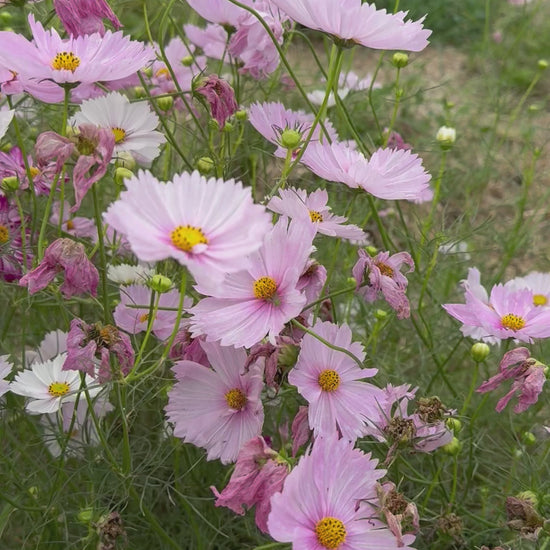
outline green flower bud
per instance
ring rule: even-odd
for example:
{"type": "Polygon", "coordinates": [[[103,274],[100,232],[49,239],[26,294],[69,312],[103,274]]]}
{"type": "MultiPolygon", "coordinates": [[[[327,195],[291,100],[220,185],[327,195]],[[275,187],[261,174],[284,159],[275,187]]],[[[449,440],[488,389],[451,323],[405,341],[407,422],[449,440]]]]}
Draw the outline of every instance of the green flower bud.
{"type": "Polygon", "coordinates": [[[167,112],[173,107],[174,101],[173,97],[169,96],[163,96],[165,97],[161,97],[157,98],[157,104],[160,110],[167,112]]]}
{"type": "Polygon", "coordinates": [[[295,150],[300,144],[302,140],[302,133],[294,129],[286,128],[281,134],[280,142],[282,147],[291,150],[295,150]]]}
{"type": "Polygon", "coordinates": [[[151,68],[149,67],[145,67],[147,68],[142,69],[142,71],[146,76],[150,78],[152,76],[153,72],[151,68]]]}
{"type": "Polygon", "coordinates": [[[536,436],[531,432],[527,431],[522,434],[522,442],[527,446],[531,446],[535,444],[537,440],[536,436]]]}
{"type": "Polygon", "coordinates": [[[148,280],[148,286],[153,290],[159,293],[165,293],[169,291],[173,288],[173,284],[170,278],[160,274],[155,274],[152,278],[148,280]]]}
{"type": "Polygon", "coordinates": [[[540,59],[539,61],[538,59],[537,65],[539,70],[545,70],[547,69],[549,65],[548,61],[544,59],[540,59]]]}
{"type": "Polygon", "coordinates": [[[209,129],[215,131],[220,129],[219,124],[215,119],[211,119],[208,121],[208,125],[209,129]]]}
{"type": "Polygon", "coordinates": [[[94,515],[93,514],[93,508],[85,508],[80,510],[77,516],[78,521],[79,521],[84,524],[89,524],[92,520],[94,515]]]}
{"type": "Polygon", "coordinates": [[[381,321],[385,320],[388,316],[388,314],[386,311],[379,309],[377,309],[375,313],[375,318],[380,321],[381,321]]]}
{"type": "Polygon", "coordinates": [[[241,121],[246,121],[248,118],[248,114],[246,110],[238,110],[234,115],[236,120],[241,121]]]}
{"type": "Polygon", "coordinates": [[[299,347],[291,345],[285,345],[281,347],[278,356],[278,364],[285,367],[289,368],[293,367],[296,363],[299,351],[299,347]]]}
{"type": "Polygon", "coordinates": [[[6,142],[0,149],[3,152],[8,152],[12,149],[13,145],[11,142],[6,142]]]}
{"type": "Polygon", "coordinates": [[[183,58],[182,57],[181,64],[186,67],[190,67],[194,62],[194,60],[192,56],[188,55],[183,58]]]}
{"type": "Polygon", "coordinates": [[[129,169],[122,167],[118,167],[115,171],[115,175],[114,177],[116,184],[120,185],[120,186],[124,185],[124,181],[133,177],[135,175],[129,169]]]}
{"type": "Polygon", "coordinates": [[[533,507],[537,507],[539,503],[539,501],[538,496],[532,491],[528,490],[520,492],[516,496],[517,498],[522,500],[527,501],[532,504],[533,507]]]}
{"type": "Polygon", "coordinates": [[[2,179],[1,188],[6,191],[14,191],[18,189],[19,187],[19,179],[15,176],[9,176],[2,179]]]}
{"type": "Polygon", "coordinates": [[[205,176],[209,174],[213,171],[214,167],[214,161],[209,157],[202,157],[196,162],[196,167],[201,175],[205,176]]]}
{"type": "Polygon", "coordinates": [[[439,128],[439,129],[436,135],[436,139],[440,145],[443,150],[447,150],[452,147],[456,140],[456,130],[451,127],[443,126],[439,128]]]}
{"type": "Polygon", "coordinates": [[[476,342],[472,347],[470,351],[470,355],[475,362],[479,363],[485,360],[490,353],[490,348],[487,344],[480,342],[476,342]]]}
{"type": "Polygon", "coordinates": [[[233,131],[234,127],[230,122],[225,122],[225,124],[223,130],[224,132],[229,133],[233,131]]]}
{"type": "Polygon", "coordinates": [[[365,249],[366,252],[372,257],[376,256],[378,254],[378,250],[373,246],[367,246],[365,249]]]}
{"type": "Polygon", "coordinates": [[[133,89],[134,94],[136,97],[137,98],[142,98],[146,97],[146,93],[145,89],[141,86],[135,86],[133,89]]]}
{"type": "Polygon", "coordinates": [[[126,151],[123,151],[116,154],[115,166],[125,168],[129,170],[134,170],[136,167],[136,162],[134,158],[131,153],[126,151]]]}
{"type": "Polygon", "coordinates": [[[446,421],[446,427],[453,431],[454,434],[457,434],[462,428],[462,424],[460,420],[455,418],[448,418],[446,421]]]}
{"type": "Polygon", "coordinates": [[[9,23],[12,19],[12,15],[10,12],[3,10],[0,13],[0,23],[9,23]]]}
{"type": "Polygon", "coordinates": [[[441,450],[447,454],[454,456],[458,455],[462,447],[462,442],[460,441],[455,437],[453,437],[453,438],[450,442],[445,445],[441,446],[441,450]]]}
{"type": "Polygon", "coordinates": [[[392,57],[392,64],[397,68],[403,68],[407,66],[409,61],[409,55],[403,52],[395,52],[392,57]]]}

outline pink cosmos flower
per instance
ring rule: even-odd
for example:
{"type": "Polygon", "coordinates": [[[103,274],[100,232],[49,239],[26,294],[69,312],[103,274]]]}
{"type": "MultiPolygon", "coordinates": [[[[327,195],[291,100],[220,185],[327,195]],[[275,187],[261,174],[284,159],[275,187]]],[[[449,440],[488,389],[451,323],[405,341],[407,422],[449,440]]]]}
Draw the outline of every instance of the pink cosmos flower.
{"type": "MultiPolygon", "coordinates": [[[[225,0],[210,0],[206,2],[203,0],[189,0],[188,3],[199,15],[209,22],[236,27],[239,19],[242,15],[247,13],[246,11],[234,4],[225,0]]],[[[254,8],[254,0],[244,0],[241,3],[254,8]]]]}
{"type": "Polygon", "coordinates": [[[270,226],[269,216],[263,207],[253,203],[250,189],[233,180],[207,179],[196,171],[175,176],[173,182],[161,183],[148,172],[140,171],[137,176],[125,181],[127,190],[121,193],[120,199],[111,205],[103,217],[112,228],[126,236],[134,253],[141,261],[156,261],[172,257],[187,267],[196,278],[200,278],[201,273],[209,278],[222,278],[224,273],[234,272],[242,268],[244,257],[259,248],[270,226]]]}
{"type": "Polygon", "coordinates": [[[29,21],[34,41],[30,42],[20,35],[10,31],[0,32],[0,60],[0,65],[16,73],[19,81],[25,90],[42,101],[49,103],[63,102],[64,94],[63,85],[84,86],[98,82],[107,82],[127,77],[135,73],[154,59],[153,49],[139,42],[131,41],[120,33],[108,31],[102,36],[98,33],[62,39],[54,29],[46,31],[40,23],[35,21],[33,14],[29,14],[29,21]]]}
{"type": "Polygon", "coordinates": [[[268,446],[263,437],[257,436],[246,443],[240,450],[234,470],[227,485],[220,494],[215,487],[210,487],[216,497],[215,507],[223,506],[228,508],[239,515],[244,515],[244,505],[248,509],[256,505],[255,523],[262,532],[267,533],[267,519],[271,509],[270,500],[272,495],[281,491],[284,481],[288,474],[288,467],[275,451],[268,446]]]}
{"type": "Polygon", "coordinates": [[[509,281],[504,285],[508,288],[517,289],[528,289],[532,291],[533,295],[533,303],[535,306],[550,307],[550,273],[532,272],[523,277],[518,277],[509,281]]]}
{"type": "Polygon", "coordinates": [[[509,338],[530,343],[536,338],[545,338],[550,337],[550,308],[542,308],[535,305],[533,301],[533,292],[527,289],[515,290],[499,284],[493,287],[489,298],[485,301],[480,287],[476,286],[472,290],[465,284],[465,304],[444,304],[443,308],[451,315],[469,327],[477,327],[482,329],[475,334],[482,339],[491,338],[498,340],[509,338]]]}
{"type": "MultiPolygon", "coordinates": [[[[369,518],[370,511],[360,507],[359,502],[376,497],[376,481],[385,474],[385,470],[376,469],[377,461],[367,454],[353,448],[353,444],[344,439],[338,440],[335,434],[330,437],[318,437],[309,454],[304,455],[286,479],[282,492],[274,494],[271,500],[271,512],[268,518],[269,533],[277,541],[291,543],[294,550],[322,550],[326,549],[351,550],[389,550],[398,548],[396,540],[390,531],[378,521],[369,518]]],[[[406,550],[415,538],[405,534],[403,538],[406,550]]]]}
{"type": "Polygon", "coordinates": [[[405,263],[410,267],[407,273],[414,271],[414,263],[410,255],[406,252],[401,252],[390,256],[390,252],[380,252],[374,258],[362,249],[358,250],[359,259],[352,269],[353,276],[357,283],[357,291],[369,302],[374,302],[378,297],[380,291],[388,303],[396,312],[399,319],[408,318],[410,314],[410,306],[406,294],[408,279],[399,271],[405,263]]]}
{"type": "Polygon", "coordinates": [[[107,18],[116,29],[119,29],[122,25],[105,0],[54,0],[54,7],[58,16],[68,33],[76,37],[82,35],[97,33],[103,36],[105,33],[105,28],[102,19],[107,18]]]}
{"type": "Polygon", "coordinates": [[[227,275],[221,284],[197,284],[197,290],[208,297],[203,299],[192,309],[191,329],[194,336],[205,334],[208,341],[220,340],[223,345],[243,346],[249,348],[268,335],[271,343],[275,345],[275,338],[282,330],[287,322],[299,315],[306,301],[305,294],[297,289],[298,282],[311,251],[315,229],[312,224],[305,225],[297,221],[292,221],[289,226],[287,218],[281,218],[271,231],[266,235],[262,248],[257,252],[249,256],[249,267],[239,272],[227,275]]]}
{"type": "Polygon", "coordinates": [[[226,120],[234,114],[238,109],[238,105],[235,98],[235,94],[228,82],[214,74],[203,80],[195,90],[196,93],[202,95],[210,107],[212,117],[218,122],[220,129],[224,127],[226,120]]]}
{"type": "Polygon", "coordinates": [[[500,372],[486,381],[478,388],[476,392],[485,393],[494,390],[507,380],[512,379],[513,383],[510,391],[497,402],[496,411],[500,413],[515,395],[519,401],[513,409],[515,413],[523,412],[536,402],[546,380],[547,367],[530,356],[528,348],[520,347],[505,353],[500,363],[500,372]]]}
{"type": "Polygon", "coordinates": [[[174,435],[185,441],[208,450],[207,460],[219,459],[225,464],[235,461],[244,444],[261,433],[264,417],[263,407],[260,397],[263,386],[263,367],[257,363],[245,371],[246,353],[243,349],[222,346],[216,343],[203,343],[211,368],[189,361],[177,362],[173,368],[177,382],[169,392],[166,410],[168,421],[174,424],[174,435]]]}
{"type": "Polygon", "coordinates": [[[339,42],[349,45],[358,44],[374,49],[420,51],[426,48],[431,31],[423,28],[422,23],[424,18],[418,21],[405,21],[406,12],[401,11],[394,14],[387,13],[385,9],[379,10],[373,5],[364,3],[360,0],[271,0],[274,4],[283,10],[295,21],[309,28],[322,31],[330,35],[339,42]]]}
{"type": "MultiPolygon", "coordinates": [[[[286,150],[281,145],[281,136],[284,130],[294,130],[300,132],[304,141],[314,121],[314,116],[301,111],[295,111],[285,108],[283,104],[278,102],[267,102],[265,103],[255,103],[250,106],[248,113],[250,122],[259,133],[270,142],[278,146],[274,154],[278,157],[283,158],[286,156],[286,150]]],[[[330,121],[325,121],[324,126],[330,138],[333,140],[337,139],[337,134],[330,121]]],[[[316,141],[320,138],[322,127],[317,126],[312,136],[312,141],[316,141]]]]}
{"type": "Polygon", "coordinates": [[[186,24],[183,28],[188,40],[203,51],[205,56],[215,59],[222,59],[227,52],[228,40],[227,32],[221,25],[215,24],[208,24],[204,29],[191,24],[186,24]]]}
{"type": "MultiPolygon", "coordinates": [[[[117,306],[114,312],[114,319],[118,327],[131,334],[135,334],[147,330],[149,319],[149,305],[151,302],[151,291],[147,286],[139,285],[132,285],[120,289],[121,302],[117,306]],[[137,306],[135,305],[147,306],[138,308],[129,306],[137,306]]],[[[152,331],[159,340],[166,340],[172,334],[177,317],[177,309],[179,304],[180,294],[176,289],[160,295],[158,303],[159,308],[155,316],[152,327],[152,331]],[[174,310],[166,310],[161,308],[171,308],[174,310]]]]}
{"type": "Polygon", "coordinates": [[[292,449],[292,457],[296,456],[300,447],[306,443],[311,437],[312,433],[309,426],[308,417],[308,406],[300,406],[295,416],[291,425],[292,449]]]}
{"type": "Polygon", "coordinates": [[[306,223],[313,223],[318,233],[334,237],[338,237],[356,241],[365,241],[366,235],[360,228],[354,225],[343,225],[348,219],[344,217],[332,215],[331,209],[328,205],[328,192],[323,189],[316,190],[308,195],[306,191],[301,189],[290,188],[279,190],[280,197],[273,197],[267,205],[268,209],[293,219],[298,219],[306,223]]]}
{"type": "Polygon", "coordinates": [[[99,273],[93,264],[89,261],[83,245],[68,238],[61,238],[54,241],[46,250],[43,259],[37,267],[22,277],[19,282],[19,286],[27,286],[30,294],[34,294],[48,286],[58,273],[64,270],[64,281],[60,287],[60,291],[67,299],[77,294],[89,293],[95,297],[99,280],[99,273]]]}
{"type": "MultiPolygon", "coordinates": [[[[316,435],[329,436],[337,430],[346,439],[353,441],[367,433],[365,421],[377,415],[378,404],[384,397],[380,389],[361,380],[375,376],[377,369],[360,369],[352,358],[341,352],[331,349],[307,333],[303,338],[296,366],[289,372],[288,382],[298,387],[298,392],[309,402],[309,424],[316,435]]],[[[331,344],[348,350],[362,361],[366,358],[363,347],[359,342],[352,342],[351,329],[346,325],[338,326],[331,323],[318,321],[311,329],[331,344]]]]}
{"type": "MultiPolygon", "coordinates": [[[[93,220],[89,218],[76,216],[72,217],[70,213],[70,206],[68,202],[64,200],[63,219],[61,226],[64,232],[72,236],[79,238],[84,238],[97,239],[97,229],[93,220]]],[[[59,202],[54,202],[52,209],[52,213],[50,217],[50,223],[55,226],[59,225],[61,209],[61,206],[59,202]]]]}
{"type": "Polygon", "coordinates": [[[25,356],[26,366],[28,367],[35,362],[41,363],[67,352],[67,333],[59,329],[57,329],[46,334],[37,349],[26,351],[25,356]]]}
{"type": "Polygon", "coordinates": [[[422,161],[417,155],[402,149],[378,149],[368,160],[359,152],[340,142],[335,142],[331,144],[315,142],[309,144],[301,161],[318,176],[330,181],[342,182],[352,188],[359,188],[379,198],[390,200],[397,200],[424,201],[431,177],[423,168],[422,161]]]}
{"type": "Polygon", "coordinates": [[[327,279],[327,273],[326,269],[323,265],[312,259],[309,259],[297,283],[297,289],[304,292],[306,296],[306,305],[319,299],[327,279]]]}

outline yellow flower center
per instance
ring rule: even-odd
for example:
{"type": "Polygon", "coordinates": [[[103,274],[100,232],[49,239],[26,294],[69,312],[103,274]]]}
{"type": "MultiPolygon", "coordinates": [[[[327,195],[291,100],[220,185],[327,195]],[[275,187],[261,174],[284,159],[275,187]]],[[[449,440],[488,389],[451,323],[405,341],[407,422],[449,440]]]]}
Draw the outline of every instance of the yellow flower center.
{"type": "Polygon", "coordinates": [[[149,317],[149,313],[143,313],[139,318],[139,322],[144,323],[142,322],[148,321],[149,317]]]}
{"type": "Polygon", "coordinates": [[[255,281],[253,286],[253,290],[255,297],[259,299],[270,300],[275,294],[277,290],[277,284],[273,278],[269,277],[261,277],[255,281]]]}
{"type": "Polygon", "coordinates": [[[29,169],[30,173],[32,177],[33,178],[34,178],[40,174],[40,170],[37,168],[33,166],[29,167],[29,169]]]}
{"type": "Polygon", "coordinates": [[[155,77],[167,76],[168,78],[170,75],[169,71],[165,66],[164,68],[161,68],[155,72],[155,77]]]}
{"type": "Polygon", "coordinates": [[[547,304],[548,300],[546,296],[541,294],[535,294],[533,297],[533,304],[536,306],[542,306],[547,304]]]}
{"type": "Polygon", "coordinates": [[[126,136],[126,131],[123,129],[119,127],[113,127],[111,129],[115,139],[115,143],[120,143],[124,141],[126,136]]]}
{"type": "Polygon", "coordinates": [[[9,231],[7,227],[3,225],[0,225],[0,244],[5,244],[9,239],[9,231]]]}
{"type": "Polygon", "coordinates": [[[322,222],[323,220],[323,218],[321,214],[317,211],[310,210],[309,212],[310,218],[313,223],[318,222],[322,222]]]}
{"type": "Polygon", "coordinates": [[[333,550],[339,548],[345,541],[347,532],[343,522],[337,518],[329,517],[325,517],[316,523],[315,527],[315,531],[319,544],[325,548],[333,550]]]}
{"type": "Polygon", "coordinates": [[[60,397],[66,395],[70,391],[70,387],[68,383],[64,382],[52,382],[48,388],[48,392],[51,396],[56,397],[60,397]]]}
{"type": "Polygon", "coordinates": [[[319,385],[323,391],[329,392],[333,392],[339,387],[340,383],[340,377],[338,373],[334,370],[327,370],[322,371],[319,375],[318,380],[319,385]]]}
{"type": "Polygon", "coordinates": [[[377,266],[379,269],[382,275],[389,276],[387,277],[392,277],[394,272],[393,268],[383,263],[378,263],[377,266]]]}
{"type": "Polygon", "coordinates": [[[77,69],[80,64],[80,59],[75,55],[71,52],[59,52],[55,57],[52,62],[52,68],[55,70],[69,70],[73,72],[77,69]]]}
{"type": "Polygon", "coordinates": [[[510,313],[503,316],[501,320],[502,326],[513,331],[517,331],[522,329],[525,325],[525,320],[520,316],[519,316],[510,313]]]}
{"type": "Polygon", "coordinates": [[[200,228],[187,225],[185,226],[178,226],[172,231],[170,236],[173,244],[179,249],[186,252],[192,252],[193,247],[198,244],[208,244],[208,240],[200,228]]]}
{"type": "Polygon", "coordinates": [[[229,407],[235,410],[242,410],[245,406],[247,401],[247,397],[241,390],[237,388],[233,388],[226,393],[225,396],[226,401],[229,407]]]}
{"type": "Polygon", "coordinates": [[[67,230],[73,230],[75,227],[74,222],[72,220],[68,220],[66,223],[67,230]]]}

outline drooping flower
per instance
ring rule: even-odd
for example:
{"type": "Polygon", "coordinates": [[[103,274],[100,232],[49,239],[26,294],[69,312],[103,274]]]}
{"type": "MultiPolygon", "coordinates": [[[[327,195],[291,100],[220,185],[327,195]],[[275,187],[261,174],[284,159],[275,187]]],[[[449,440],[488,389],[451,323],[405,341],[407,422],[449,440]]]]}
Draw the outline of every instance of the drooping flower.
{"type": "Polygon", "coordinates": [[[203,97],[209,105],[212,117],[218,122],[220,129],[224,128],[226,120],[232,116],[238,109],[234,91],[228,82],[214,74],[202,80],[195,90],[195,93],[203,97]]]}
{"type": "Polygon", "coordinates": [[[357,284],[357,291],[369,302],[375,301],[381,292],[388,303],[396,312],[399,319],[408,318],[410,314],[410,306],[406,294],[408,280],[400,271],[403,264],[408,264],[409,272],[414,271],[414,263],[410,255],[406,252],[401,252],[390,256],[389,252],[380,252],[373,258],[364,250],[359,248],[358,253],[359,259],[353,267],[352,272],[357,284]]]}
{"type": "MultiPolygon", "coordinates": [[[[61,355],[43,363],[33,363],[30,368],[19,372],[10,386],[11,392],[31,398],[25,407],[30,414],[52,413],[58,411],[63,401],[74,401],[81,387],[81,379],[78,372],[62,370],[66,355],[61,355]]],[[[90,387],[94,380],[89,376],[85,376],[85,383],[91,396],[97,395],[101,388],[90,387]]]]}
{"type": "Polygon", "coordinates": [[[102,382],[110,379],[114,376],[111,366],[110,355],[114,354],[118,362],[116,376],[124,376],[129,373],[134,363],[134,352],[129,337],[112,325],[88,324],[77,318],[71,321],[70,328],[67,339],[67,356],[63,366],[63,370],[76,371],[82,371],[102,382]]]}
{"type": "Polygon", "coordinates": [[[148,172],[140,171],[136,177],[126,180],[127,190],[121,193],[120,199],[111,205],[104,216],[110,226],[127,237],[133,251],[141,261],[156,261],[172,257],[187,267],[196,278],[207,271],[208,277],[223,277],[223,273],[239,270],[246,255],[257,250],[270,226],[269,216],[263,207],[253,203],[250,189],[233,180],[207,179],[195,172],[175,176],[173,182],[161,183],[148,172]]]}
{"type": "Polygon", "coordinates": [[[20,35],[10,31],[0,32],[0,53],[0,65],[16,73],[18,79],[24,90],[44,102],[55,103],[64,101],[64,85],[80,88],[98,82],[109,82],[127,77],[135,73],[154,59],[153,50],[148,46],[124,37],[120,31],[113,33],[109,30],[102,36],[98,33],[62,39],[54,29],[46,31],[40,23],[35,21],[34,14],[29,14],[29,22],[34,40],[30,42],[20,35]]]}
{"type": "MultiPolygon", "coordinates": [[[[298,392],[309,402],[309,424],[316,436],[327,436],[337,431],[351,442],[366,434],[366,421],[376,415],[384,395],[380,389],[361,380],[374,376],[377,372],[375,368],[361,369],[350,356],[330,348],[311,335],[307,333],[303,338],[296,366],[289,372],[288,382],[298,387],[298,392]]],[[[332,323],[319,321],[310,329],[332,345],[348,350],[362,362],[366,357],[361,343],[353,342],[350,328],[346,325],[339,326],[332,323]]]]}
{"type": "Polygon", "coordinates": [[[359,227],[350,224],[343,225],[348,219],[344,217],[332,214],[328,205],[328,194],[326,190],[319,189],[309,194],[303,189],[288,188],[279,190],[280,197],[272,197],[267,206],[270,210],[291,218],[300,220],[307,224],[308,222],[314,225],[318,233],[330,236],[348,239],[355,241],[365,241],[366,235],[359,227]]]}
{"type": "Polygon", "coordinates": [[[105,0],[54,0],[54,7],[59,18],[69,34],[75,36],[97,33],[103,36],[105,33],[105,29],[102,19],[107,18],[117,31],[122,25],[105,0]]]}
{"type": "Polygon", "coordinates": [[[166,141],[163,134],[155,130],[159,123],[158,117],[153,113],[145,102],[130,103],[127,97],[117,92],[113,92],[101,97],[84,101],[79,110],[68,123],[73,126],[79,126],[83,124],[90,124],[112,131],[115,140],[113,154],[128,152],[139,162],[148,165],[160,154],[160,145],[166,141]]]}
{"type": "Polygon", "coordinates": [[[536,402],[546,380],[547,367],[530,356],[528,348],[520,347],[505,353],[500,363],[500,372],[486,381],[478,388],[476,392],[484,393],[495,390],[505,381],[511,379],[513,382],[510,391],[497,402],[496,411],[500,413],[514,396],[518,396],[518,402],[513,409],[515,413],[523,412],[536,402]]]}
{"type": "Polygon", "coordinates": [[[194,336],[204,334],[209,341],[220,340],[223,345],[243,346],[248,348],[261,341],[267,334],[271,343],[275,345],[275,338],[281,331],[286,323],[298,315],[306,302],[305,294],[297,289],[298,281],[303,271],[312,248],[312,242],[315,230],[312,224],[305,225],[296,220],[288,224],[287,218],[281,218],[271,231],[265,236],[262,249],[249,256],[249,267],[236,273],[228,274],[220,284],[206,284],[202,282],[196,287],[198,291],[210,297],[202,299],[192,310],[191,329],[194,336]]]}
{"type": "MultiPolygon", "coordinates": [[[[327,549],[350,550],[365,550],[370,549],[389,550],[398,548],[396,540],[390,531],[380,522],[370,518],[370,511],[359,506],[361,501],[376,498],[376,481],[385,474],[385,470],[376,469],[377,461],[367,454],[353,448],[353,444],[344,439],[338,440],[335,434],[330,437],[318,437],[309,454],[304,455],[286,479],[282,491],[272,496],[271,503],[271,512],[268,518],[269,533],[277,541],[291,543],[294,550],[322,550],[327,549]]],[[[405,534],[403,538],[405,550],[415,538],[405,534]]]]}
{"type": "Polygon", "coordinates": [[[246,443],[240,450],[234,470],[228,484],[220,494],[215,487],[210,487],[216,497],[215,507],[223,506],[228,508],[240,516],[245,514],[244,506],[247,510],[256,505],[255,523],[262,532],[267,533],[267,519],[271,509],[270,500],[272,495],[282,490],[284,481],[288,474],[288,467],[275,451],[269,447],[263,437],[257,436],[246,443]]]}
{"type": "Polygon", "coordinates": [[[420,51],[426,48],[431,31],[423,28],[422,23],[424,19],[418,21],[404,20],[407,13],[401,11],[394,14],[387,13],[385,9],[379,10],[372,4],[363,3],[359,0],[272,0],[273,3],[284,11],[295,21],[309,28],[322,31],[332,36],[337,42],[347,46],[357,44],[374,49],[420,51]]]}
{"type": "MultiPolygon", "coordinates": [[[[120,292],[121,300],[113,313],[116,325],[132,335],[146,330],[148,326],[151,298],[151,291],[148,287],[138,284],[121,288],[120,292]]],[[[177,317],[177,310],[179,303],[180,294],[176,289],[158,296],[158,308],[152,326],[152,333],[161,340],[165,340],[172,334],[177,317]]]]}
{"type": "Polygon", "coordinates": [[[18,283],[22,286],[27,286],[31,295],[47,287],[60,271],[64,271],[64,281],[59,290],[67,299],[77,294],[89,293],[96,297],[99,274],[96,268],[88,259],[84,246],[77,242],[67,238],[60,238],[53,242],[46,250],[43,258],[37,267],[23,276],[18,283]]]}
{"type": "Polygon", "coordinates": [[[245,371],[246,353],[243,349],[222,346],[217,343],[201,343],[210,363],[211,368],[189,361],[178,361],[173,368],[177,382],[169,392],[166,410],[168,419],[174,426],[174,435],[207,450],[207,460],[219,459],[225,464],[235,461],[244,444],[261,433],[264,415],[260,394],[263,386],[263,367],[258,362],[245,371]]]}

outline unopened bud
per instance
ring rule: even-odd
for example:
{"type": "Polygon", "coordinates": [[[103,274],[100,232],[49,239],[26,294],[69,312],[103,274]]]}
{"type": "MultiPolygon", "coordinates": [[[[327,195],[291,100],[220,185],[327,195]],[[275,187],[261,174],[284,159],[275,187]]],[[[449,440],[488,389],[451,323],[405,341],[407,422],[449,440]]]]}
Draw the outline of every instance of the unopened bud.
{"type": "Polygon", "coordinates": [[[134,94],[136,97],[137,98],[142,98],[146,97],[146,93],[145,89],[141,86],[135,86],[133,89],[134,94]]]}
{"type": "Polygon", "coordinates": [[[455,434],[459,432],[462,428],[462,424],[460,420],[456,418],[449,418],[446,420],[446,424],[447,428],[451,430],[455,434]]]}
{"type": "Polygon", "coordinates": [[[12,148],[13,146],[13,144],[9,142],[5,142],[0,149],[0,151],[8,153],[12,148]]]}
{"type": "Polygon", "coordinates": [[[477,342],[471,347],[470,354],[472,358],[475,362],[479,363],[483,361],[487,358],[490,353],[490,347],[486,344],[481,342],[477,342]]]}
{"type": "Polygon", "coordinates": [[[527,446],[531,446],[535,444],[537,440],[536,436],[531,432],[525,431],[522,435],[522,442],[527,446]]]}
{"type": "Polygon", "coordinates": [[[149,279],[147,283],[150,288],[155,291],[162,294],[167,292],[171,290],[173,286],[171,279],[163,275],[159,274],[155,274],[149,279]]]}
{"type": "Polygon", "coordinates": [[[233,131],[234,127],[230,122],[225,122],[223,129],[224,132],[229,133],[233,131]]]}
{"type": "Polygon", "coordinates": [[[443,126],[439,128],[439,129],[436,135],[436,139],[439,143],[442,149],[447,150],[445,149],[450,149],[456,140],[456,130],[451,127],[443,126]]]}
{"type": "Polygon", "coordinates": [[[89,524],[93,518],[93,509],[91,508],[83,508],[85,509],[81,509],[77,515],[77,518],[80,522],[85,524],[89,524]]]}
{"type": "Polygon", "coordinates": [[[538,59],[537,65],[539,70],[545,70],[547,69],[549,65],[548,61],[544,59],[540,59],[539,61],[538,59]]]}
{"type": "Polygon", "coordinates": [[[115,175],[114,177],[116,184],[120,185],[120,186],[124,185],[125,180],[131,178],[135,175],[129,169],[121,167],[117,167],[115,171],[115,175]]]}
{"type": "Polygon", "coordinates": [[[392,59],[392,64],[397,68],[403,68],[407,66],[409,61],[409,55],[403,52],[397,52],[393,54],[392,59]]]}
{"type": "Polygon", "coordinates": [[[367,246],[365,249],[366,252],[372,257],[376,256],[378,254],[378,250],[373,246],[367,246]]]}
{"type": "Polygon", "coordinates": [[[164,111],[165,112],[169,111],[173,106],[174,102],[174,100],[172,96],[165,96],[157,98],[157,104],[160,110],[164,111]]]}
{"type": "Polygon", "coordinates": [[[193,64],[194,60],[192,56],[188,55],[181,59],[181,64],[186,67],[190,67],[193,64]]]}
{"type": "Polygon", "coordinates": [[[285,367],[289,368],[293,367],[296,363],[299,351],[299,347],[292,345],[285,345],[280,348],[278,355],[278,364],[285,367]]]}
{"type": "Polygon", "coordinates": [[[0,12],[0,22],[3,23],[9,23],[12,19],[12,15],[10,12],[3,10],[4,11],[0,12]]]}
{"type": "Polygon", "coordinates": [[[453,438],[450,442],[446,444],[441,447],[442,451],[449,455],[454,456],[458,455],[462,447],[462,442],[457,439],[459,438],[454,437],[453,438]]]}
{"type": "Polygon", "coordinates": [[[214,161],[209,157],[201,157],[197,162],[196,166],[201,175],[205,176],[211,173],[214,168],[214,161]]]}
{"type": "Polygon", "coordinates": [[[151,67],[146,67],[141,70],[146,76],[150,78],[152,76],[153,72],[151,67]]]}
{"type": "Polygon", "coordinates": [[[15,176],[9,176],[2,179],[1,188],[6,191],[14,191],[18,189],[19,187],[19,179],[15,176]]]}
{"type": "Polygon", "coordinates": [[[532,504],[533,507],[537,507],[539,502],[538,496],[532,491],[528,490],[520,492],[516,496],[516,498],[526,501],[527,501],[532,504]]]}
{"type": "Polygon", "coordinates": [[[126,151],[122,151],[116,154],[115,166],[125,168],[129,170],[134,170],[136,167],[136,162],[134,158],[130,152],[126,151]]]}
{"type": "Polygon", "coordinates": [[[211,119],[208,121],[208,125],[209,129],[215,131],[220,129],[219,123],[215,119],[211,119]]]}
{"type": "Polygon", "coordinates": [[[294,129],[287,128],[281,133],[281,137],[280,142],[283,148],[291,150],[295,150],[300,144],[302,140],[302,133],[294,129]]]}
{"type": "Polygon", "coordinates": [[[246,121],[248,118],[248,114],[246,110],[238,110],[234,115],[236,120],[241,121],[246,121]]]}
{"type": "Polygon", "coordinates": [[[375,313],[375,318],[380,321],[381,321],[385,320],[388,316],[388,314],[386,311],[379,309],[377,309],[375,313]]]}

